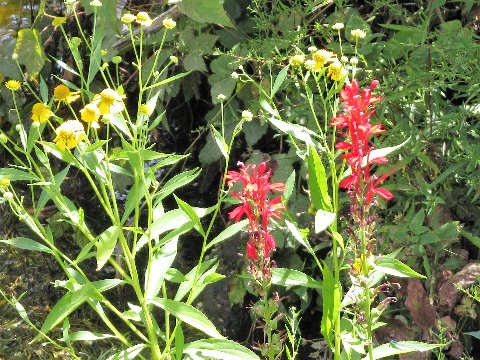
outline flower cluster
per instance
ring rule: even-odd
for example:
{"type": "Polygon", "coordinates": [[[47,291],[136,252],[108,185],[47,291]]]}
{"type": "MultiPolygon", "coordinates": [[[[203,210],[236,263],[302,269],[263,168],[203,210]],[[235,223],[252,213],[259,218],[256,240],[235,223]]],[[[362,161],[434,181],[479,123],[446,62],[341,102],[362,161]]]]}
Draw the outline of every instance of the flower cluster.
{"type": "Polygon", "coordinates": [[[290,58],[290,64],[295,67],[298,67],[305,64],[306,69],[312,72],[317,73],[321,71],[326,67],[328,71],[326,76],[329,77],[334,81],[339,81],[347,76],[347,71],[343,65],[338,59],[336,54],[328,50],[324,49],[319,50],[315,47],[309,48],[311,54],[311,58],[307,60],[305,55],[301,54],[296,54],[290,58]]]}
{"type": "Polygon", "coordinates": [[[249,221],[250,233],[250,237],[246,247],[246,258],[259,264],[262,269],[269,266],[269,259],[276,246],[273,236],[271,235],[269,223],[271,218],[280,218],[279,210],[284,209],[280,195],[271,200],[268,197],[270,191],[283,192],[284,188],[284,183],[270,183],[271,169],[267,170],[267,166],[264,161],[257,166],[252,164],[245,166],[243,163],[239,171],[229,171],[226,176],[228,186],[231,186],[239,181],[243,183],[243,188],[241,192],[237,193],[232,191],[232,195],[242,203],[229,213],[229,218],[234,219],[237,223],[245,214],[249,221]]]}
{"type": "Polygon", "coordinates": [[[386,179],[386,175],[379,178],[370,174],[372,164],[384,164],[388,162],[387,158],[383,156],[373,156],[372,153],[374,147],[370,142],[371,137],[385,131],[380,124],[371,125],[370,120],[375,111],[371,106],[383,98],[376,96],[372,96],[372,92],[378,84],[377,79],[371,82],[369,89],[360,90],[358,83],[354,78],[350,86],[347,84],[340,92],[340,98],[344,103],[344,112],[331,120],[331,125],[341,129],[345,129],[348,131],[339,133],[345,136],[345,140],[337,143],[336,148],[347,152],[344,157],[350,167],[351,174],[340,182],[340,187],[349,190],[349,194],[353,199],[353,204],[367,206],[371,203],[374,196],[377,195],[387,200],[393,199],[393,194],[385,188],[377,187],[386,179]]]}

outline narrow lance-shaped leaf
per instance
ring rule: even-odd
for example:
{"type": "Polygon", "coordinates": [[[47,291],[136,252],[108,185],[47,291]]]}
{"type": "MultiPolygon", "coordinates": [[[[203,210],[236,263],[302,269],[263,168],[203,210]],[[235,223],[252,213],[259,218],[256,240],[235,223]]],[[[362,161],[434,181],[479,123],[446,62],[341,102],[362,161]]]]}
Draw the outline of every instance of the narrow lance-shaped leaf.
{"type": "Polygon", "coordinates": [[[308,164],[309,176],[308,181],[310,194],[312,202],[316,209],[326,210],[330,212],[332,211],[332,205],[330,196],[328,192],[328,184],[325,169],[319,156],[313,146],[309,146],[308,164]]]}
{"type": "Polygon", "coordinates": [[[110,258],[113,252],[119,236],[121,231],[121,227],[115,225],[110,227],[101,234],[98,238],[96,242],[97,252],[96,251],[97,266],[97,270],[100,270],[110,258]]]}

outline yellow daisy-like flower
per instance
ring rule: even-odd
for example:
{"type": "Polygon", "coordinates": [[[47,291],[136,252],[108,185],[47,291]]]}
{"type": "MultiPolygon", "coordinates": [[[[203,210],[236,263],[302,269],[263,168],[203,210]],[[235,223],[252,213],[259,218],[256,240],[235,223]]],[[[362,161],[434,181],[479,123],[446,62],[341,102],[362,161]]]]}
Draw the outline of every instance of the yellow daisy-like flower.
{"type": "Polygon", "coordinates": [[[329,76],[332,80],[337,81],[338,81],[346,75],[342,65],[340,61],[336,60],[328,67],[328,71],[327,76],[329,76]]]}
{"type": "Polygon", "coordinates": [[[130,13],[126,13],[121,17],[121,21],[126,24],[129,24],[135,21],[136,19],[135,15],[134,15],[130,13]]]}
{"type": "Polygon", "coordinates": [[[172,29],[175,28],[176,24],[176,23],[173,19],[169,18],[165,18],[162,23],[164,27],[168,29],[172,29]]]}
{"type": "Polygon", "coordinates": [[[351,34],[354,39],[359,40],[357,39],[362,39],[366,37],[366,32],[360,29],[355,29],[351,31],[351,34]]]}
{"type": "Polygon", "coordinates": [[[150,116],[151,114],[151,109],[149,105],[145,103],[140,105],[138,110],[140,114],[147,115],[145,116],[150,116]]]}
{"type": "Polygon", "coordinates": [[[66,86],[62,84],[59,85],[54,88],[54,96],[58,101],[67,103],[68,104],[72,103],[74,101],[80,97],[79,92],[71,92],[69,88],[66,86]]]}
{"type": "Polygon", "coordinates": [[[66,23],[66,17],[55,17],[53,21],[52,20],[52,25],[55,27],[61,26],[62,24],[66,23]]]}
{"type": "Polygon", "coordinates": [[[53,114],[51,110],[48,106],[43,103],[37,103],[33,105],[32,110],[32,118],[31,116],[32,121],[42,123],[47,121],[53,114]]]}
{"type": "Polygon", "coordinates": [[[99,110],[96,105],[92,104],[87,104],[84,108],[80,110],[81,119],[86,122],[89,123],[96,123],[101,115],[99,110]]]}
{"type": "Polygon", "coordinates": [[[143,12],[139,12],[136,16],[136,22],[142,26],[148,27],[151,26],[153,21],[148,14],[149,13],[143,12]]]}
{"type": "Polygon", "coordinates": [[[315,51],[312,55],[312,57],[315,62],[315,65],[313,69],[315,71],[320,71],[325,65],[325,63],[332,61],[336,58],[335,54],[327,50],[322,49],[315,51]]]}
{"type": "Polygon", "coordinates": [[[66,148],[71,149],[78,145],[85,137],[85,132],[83,126],[79,121],[75,120],[68,120],[62,124],[55,130],[56,136],[53,141],[62,149],[66,148]]]}
{"type": "Polygon", "coordinates": [[[5,87],[10,90],[12,91],[16,91],[21,87],[21,83],[19,81],[15,80],[9,80],[5,83],[5,87]]]}
{"type": "Polygon", "coordinates": [[[290,64],[293,66],[301,66],[305,61],[305,56],[300,54],[299,54],[292,56],[290,59],[290,64]]]}
{"type": "Polygon", "coordinates": [[[114,114],[123,111],[125,107],[123,100],[125,97],[125,95],[121,96],[118,92],[112,89],[108,88],[103,90],[100,94],[95,95],[92,103],[97,106],[99,110],[101,115],[110,114],[114,114]]]}
{"type": "Polygon", "coordinates": [[[0,178],[0,188],[6,188],[10,186],[10,182],[9,178],[5,177],[1,177],[3,178],[0,178]]]}

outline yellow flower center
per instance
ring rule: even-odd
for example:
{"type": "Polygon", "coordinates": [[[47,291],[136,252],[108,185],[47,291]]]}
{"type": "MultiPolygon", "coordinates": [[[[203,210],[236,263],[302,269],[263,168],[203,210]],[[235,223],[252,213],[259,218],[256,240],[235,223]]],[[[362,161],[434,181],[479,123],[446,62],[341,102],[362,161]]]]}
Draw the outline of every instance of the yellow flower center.
{"type": "Polygon", "coordinates": [[[48,119],[52,114],[50,108],[46,105],[42,103],[37,103],[33,105],[32,110],[32,119],[34,122],[38,122],[42,123],[47,121],[48,119]]]}
{"type": "Polygon", "coordinates": [[[117,97],[115,90],[111,89],[104,89],[101,93],[100,95],[101,101],[102,102],[110,106],[113,104],[117,97]]]}
{"type": "Polygon", "coordinates": [[[21,85],[19,81],[15,80],[8,80],[5,84],[6,88],[12,91],[17,91],[20,87],[21,85]]]}
{"type": "Polygon", "coordinates": [[[54,96],[57,100],[61,101],[65,101],[68,97],[70,95],[70,91],[68,87],[62,84],[57,86],[56,86],[54,90],[54,96]]]}
{"type": "Polygon", "coordinates": [[[87,104],[81,111],[80,109],[81,119],[84,121],[89,123],[97,121],[100,115],[100,112],[96,105],[92,104],[87,104]]]}

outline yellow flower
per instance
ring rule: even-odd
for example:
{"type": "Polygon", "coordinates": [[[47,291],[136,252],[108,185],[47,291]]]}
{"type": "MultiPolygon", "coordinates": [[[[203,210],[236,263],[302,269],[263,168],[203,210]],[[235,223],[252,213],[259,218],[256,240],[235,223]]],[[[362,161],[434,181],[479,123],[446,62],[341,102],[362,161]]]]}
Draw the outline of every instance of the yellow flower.
{"type": "Polygon", "coordinates": [[[346,75],[342,65],[340,61],[336,60],[328,67],[328,72],[327,76],[331,77],[332,80],[337,81],[338,81],[346,75]]]}
{"type": "Polygon", "coordinates": [[[334,60],[336,56],[335,54],[327,50],[322,49],[314,52],[312,56],[314,61],[315,61],[315,65],[313,68],[314,71],[319,71],[324,67],[326,62],[329,62],[334,60]]]}
{"type": "Polygon", "coordinates": [[[10,182],[9,178],[5,177],[1,177],[3,178],[0,178],[0,188],[5,188],[9,187],[10,183],[10,182]]]}
{"type": "Polygon", "coordinates": [[[54,96],[58,101],[67,103],[68,104],[72,103],[74,101],[80,97],[79,92],[71,92],[69,88],[66,86],[62,84],[59,85],[54,88],[54,96]]]}
{"type": "Polygon", "coordinates": [[[95,95],[94,99],[92,103],[96,105],[102,115],[109,114],[114,114],[123,111],[125,107],[123,100],[125,97],[124,95],[122,96],[116,91],[112,89],[108,88],[103,90],[100,94],[95,95]]]}
{"type": "Polygon", "coordinates": [[[47,121],[49,117],[53,115],[53,114],[49,107],[43,103],[37,103],[33,105],[32,110],[32,118],[31,116],[32,121],[42,123],[47,121]]]}
{"type": "Polygon", "coordinates": [[[79,121],[75,120],[68,120],[62,124],[55,130],[56,136],[53,141],[62,149],[66,148],[71,149],[78,145],[85,137],[85,132],[83,126],[79,121]]]}
{"type": "Polygon", "coordinates": [[[145,103],[146,104],[141,104],[138,111],[140,112],[138,113],[148,116],[152,115],[151,114],[151,109],[149,105],[145,103]]]}
{"type": "Polygon", "coordinates": [[[52,20],[52,25],[55,27],[61,26],[62,24],[66,23],[66,17],[55,17],[53,21],[52,20]]]}
{"type": "Polygon", "coordinates": [[[151,25],[153,21],[148,14],[149,13],[143,12],[139,12],[136,16],[136,22],[142,26],[148,27],[151,26],[151,25]]]}
{"type": "Polygon", "coordinates": [[[96,105],[92,104],[87,104],[84,108],[80,110],[81,119],[86,122],[89,123],[93,123],[97,122],[100,116],[100,112],[96,105]]]}
{"type": "Polygon", "coordinates": [[[165,18],[162,23],[164,27],[168,29],[172,29],[175,28],[176,24],[176,23],[173,19],[169,18],[165,18]]]}
{"type": "Polygon", "coordinates": [[[366,37],[366,32],[360,29],[355,29],[351,31],[351,34],[354,39],[359,40],[357,39],[362,39],[366,37]]]}
{"type": "Polygon", "coordinates": [[[294,66],[300,66],[304,63],[305,59],[305,56],[300,54],[298,54],[291,57],[290,62],[291,65],[294,66]]]}
{"type": "Polygon", "coordinates": [[[126,13],[121,17],[121,21],[126,24],[129,24],[135,21],[136,19],[135,15],[134,15],[130,13],[126,13]]]}
{"type": "Polygon", "coordinates": [[[5,83],[5,87],[10,90],[12,91],[16,91],[21,87],[21,83],[19,81],[15,80],[9,80],[5,83]]]}

